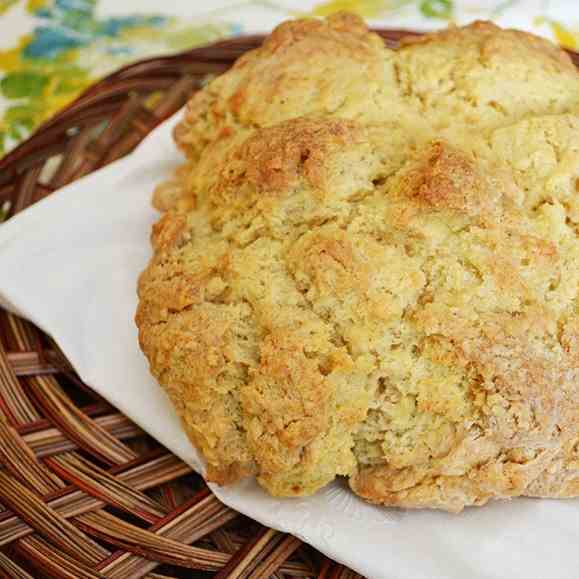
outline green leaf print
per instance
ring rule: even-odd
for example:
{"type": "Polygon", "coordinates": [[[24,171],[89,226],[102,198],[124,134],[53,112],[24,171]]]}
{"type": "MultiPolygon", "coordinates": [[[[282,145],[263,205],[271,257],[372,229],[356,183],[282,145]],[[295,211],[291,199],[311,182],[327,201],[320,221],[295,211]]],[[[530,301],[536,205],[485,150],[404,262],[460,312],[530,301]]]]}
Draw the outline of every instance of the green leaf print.
{"type": "Polygon", "coordinates": [[[42,94],[44,88],[49,81],[48,77],[38,73],[32,72],[13,72],[6,75],[0,83],[0,88],[4,96],[9,99],[28,98],[38,96],[42,94]]]}
{"type": "Polygon", "coordinates": [[[10,209],[11,205],[10,202],[6,201],[4,203],[0,202],[0,223],[1,223],[7,219],[10,209]]]}
{"type": "Polygon", "coordinates": [[[125,64],[152,55],[169,53],[209,42],[225,35],[240,31],[236,25],[220,21],[185,24],[174,18],[160,13],[142,14],[138,11],[109,16],[100,12],[98,0],[0,0],[0,14],[21,3],[34,18],[33,30],[11,46],[0,45],[0,156],[13,147],[34,129],[68,104],[92,82],[125,64]]]}
{"type": "Polygon", "coordinates": [[[420,10],[424,16],[431,18],[448,19],[452,16],[453,4],[452,0],[423,0],[420,5],[420,10]]]}
{"type": "Polygon", "coordinates": [[[33,121],[30,120],[38,113],[37,108],[29,104],[24,104],[22,105],[16,105],[11,107],[6,110],[4,118],[10,124],[14,123],[26,126],[33,121]]]}
{"type": "Polygon", "coordinates": [[[35,126],[35,119],[38,115],[38,110],[34,107],[30,105],[17,105],[9,108],[5,111],[4,118],[5,121],[8,126],[8,135],[16,142],[32,131],[35,126]]]}

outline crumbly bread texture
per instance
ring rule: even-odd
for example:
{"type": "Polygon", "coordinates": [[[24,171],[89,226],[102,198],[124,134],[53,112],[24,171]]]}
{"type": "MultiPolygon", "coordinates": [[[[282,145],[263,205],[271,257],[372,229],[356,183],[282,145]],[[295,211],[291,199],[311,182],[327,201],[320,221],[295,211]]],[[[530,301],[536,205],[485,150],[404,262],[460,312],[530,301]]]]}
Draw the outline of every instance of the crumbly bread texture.
{"type": "Polygon", "coordinates": [[[207,461],[209,479],[224,484],[253,474],[272,495],[309,495],[339,475],[348,475],[352,491],[373,502],[402,507],[432,507],[458,512],[465,506],[513,496],[568,497],[579,496],[579,76],[564,52],[536,37],[480,22],[403,42],[400,50],[390,50],[353,15],[341,14],[324,21],[302,20],[281,24],[260,48],[245,55],[231,69],[192,97],[175,139],[189,160],[156,191],[153,202],[164,213],[152,232],[154,257],[140,278],[137,320],[141,343],[153,373],[172,399],[188,434],[207,461]]]}

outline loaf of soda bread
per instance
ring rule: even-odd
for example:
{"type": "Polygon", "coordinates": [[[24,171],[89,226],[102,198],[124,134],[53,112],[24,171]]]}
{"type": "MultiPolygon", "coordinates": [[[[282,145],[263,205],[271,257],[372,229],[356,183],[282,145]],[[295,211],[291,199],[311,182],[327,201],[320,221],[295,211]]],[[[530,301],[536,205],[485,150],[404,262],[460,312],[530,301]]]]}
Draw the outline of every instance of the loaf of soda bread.
{"type": "Polygon", "coordinates": [[[154,257],[140,278],[137,320],[141,345],[155,377],[171,398],[187,434],[206,460],[208,479],[224,485],[252,475],[274,496],[310,495],[341,474],[359,496],[382,505],[438,508],[456,512],[492,499],[520,496],[567,497],[579,495],[579,76],[567,54],[543,39],[483,22],[404,40],[392,51],[355,16],[341,13],[326,20],[299,20],[281,24],[262,44],[193,96],[174,135],[187,160],[155,193],[154,204],[163,214],[153,230],[154,257]]]}

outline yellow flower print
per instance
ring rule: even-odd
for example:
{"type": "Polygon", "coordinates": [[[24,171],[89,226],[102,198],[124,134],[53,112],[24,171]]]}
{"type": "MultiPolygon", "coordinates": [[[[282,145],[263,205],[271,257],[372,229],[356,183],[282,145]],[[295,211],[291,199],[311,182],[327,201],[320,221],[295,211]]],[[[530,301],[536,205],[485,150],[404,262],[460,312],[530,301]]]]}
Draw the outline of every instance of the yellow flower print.
{"type": "Polygon", "coordinates": [[[17,46],[12,49],[0,51],[0,71],[5,72],[11,72],[19,70],[22,66],[21,54],[25,48],[31,41],[31,36],[26,35],[20,38],[17,46]]]}
{"type": "MultiPolygon", "coordinates": [[[[177,19],[159,14],[132,13],[119,16],[99,16],[97,0],[20,0],[21,4],[37,21],[30,36],[20,39],[17,44],[0,51],[0,156],[24,139],[35,128],[69,103],[95,80],[126,63],[151,55],[164,54],[191,47],[237,31],[239,27],[223,22],[198,25],[183,25],[177,19]]],[[[0,14],[17,4],[19,0],[0,0],[0,14]]]]}
{"type": "Polygon", "coordinates": [[[579,47],[579,29],[572,30],[558,21],[556,21],[544,16],[537,16],[533,22],[535,26],[541,26],[545,24],[549,26],[556,42],[565,48],[573,50],[577,50],[579,47]]]}
{"type": "Polygon", "coordinates": [[[42,8],[45,8],[48,4],[48,0],[28,0],[27,5],[27,11],[33,13],[42,8]]]}
{"type": "Polygon", "coordinates": [[[549,21],[549,24],[558,43],[562,46],[569,49],[576,50],[579,46],[579,30],[573,31],[556,21],[549,21]]]}
{"type": "Polygon", "coordinates": [[[389,11],[394,10],[409,2],[404,0],[328,0],[314,8],[312,15],[324,17],[336,12],[345,10],[356,13],[363,17],[369,18],[376,17],[389,11]]]}
{"type": "MultiPolygon", "coordinates": [[[[324,17],[336,12],[344,10],[356,13],[361,16],[367,18],[372,18],[381,16],[388,12],[392,13],[407,5],[412,3],[413,0],[329,0],[319,5],[312,11],[312,15],[324,17]]],[[[453,7],[453,0],[422,0],[418,3],[418,7],[422,15],[427,18],[440,19],[448,20],[452,17],[453,7]]]]}
{"type": "Polygon", "coordinates": [[[4,14],[11,6],[15,4],[18,0],[0,0],[0,15],[4,14]]]}

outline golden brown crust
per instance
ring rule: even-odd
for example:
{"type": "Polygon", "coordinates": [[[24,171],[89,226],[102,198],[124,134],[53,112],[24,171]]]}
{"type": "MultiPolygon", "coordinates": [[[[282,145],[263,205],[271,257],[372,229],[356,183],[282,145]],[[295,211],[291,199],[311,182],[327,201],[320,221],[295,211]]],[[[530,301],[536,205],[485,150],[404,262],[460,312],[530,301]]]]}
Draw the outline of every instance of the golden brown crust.
{"type": "Polygon", "coordinates": [[[442,141],[434,141],[414,166],[402,174],[399,185],[400,192],[408,197],[435,209],[447,209],[464,212],[473,215],[479,216],[491,210],[490,204],[494,201],[489,195],[489,188],[480,174],[474,161],[465,153],[442,141]]]}
{"type": "Polygon", "coordinates": [[[335,91],[337,82],[344,88],[347,73],[358,77],[357,90],[361,92],[369,90],[360,81],[368,82],[381,77],[380,64],[385,50],[379,36],[369,33],[363,21],[352,14],[335,14],[326,20],[301,19],[280,24],[259,48],[244,55],[227,74],[216,79],[204,90],[196,94],[189,103],[183,121],[175,130],[176,142],[190,158],[197,159],[204,147],[213,141],[226,138],[241,127],[266,126],[296,116],[296,110],[306,114],[324,114],[341,107],[343,96],[335,91]],[[323,73],[323,80],[318,74],[323,73]]]}
{"type": "Polygon", "coordinates": [[[249,196],[256,197],[288,195],[293,188],[297,187],[301,178],[312,188],[322,191],[329,186],[330,172],[327,161],[328,156],[335,153],[341,148],[360,141],[364,128],[354,122],[340,119],[331,119],[301,118],[294,121],[281,123],[249,136],[241,142],[239,146],[224,155],[222,148],[207,150],[202,161],[197,167],[194,187],[210,191],[214,205],[225,205],[236,202],[236,198],[249,196]]]}
{"type": "Polygon", "coordinates": [[[173,401],[188,434],[207,460],[209,479],[224,484],[252,474],[275,496],[310,494],[338,475],[349,476],[352,490],[371,501],[392,506],[440,508],[455,511],[493,499],[523,495],[563,497],[579,495],[579,326],[577,304],[579,281],[579,221],[578,180],[579,80],[566,56],[544,41],[482,22],[404,42],[399,52],[388,51],[357,17],[342,15],[324,21],[302,20],[280,25],[261,47],[243,57],[231,70],[194,96],[175,136],[190,160],[155,196],[155,205],[166,212],[152,230],[154,257],[140,279],[137,320],[141,344],[154,373],[173,401]]]}
{"type": "Polygon", "coordinates": [[[453,27],[434,33],[417,36],[410,36],[402,38],[400,43],[402,47],[421,45],[439,45],[443,44],[478,45],[482,60],[491,60],[494,56],[522,61],[531,55],[542,64],[550,63],[554,69],[572,74],[577,73],[575,67],[569,55],[551,42],[543,38],[517,30],[504,30],[490,21],[476,21],[465,27],[453,27]]]}

